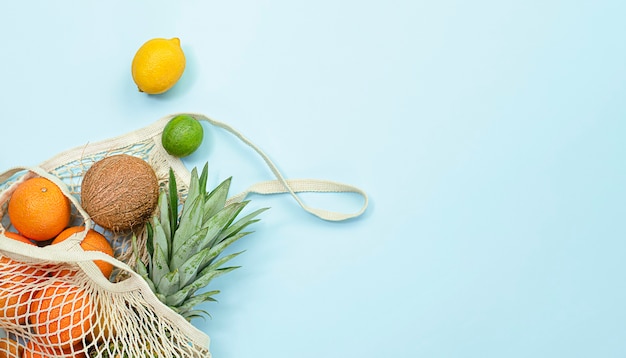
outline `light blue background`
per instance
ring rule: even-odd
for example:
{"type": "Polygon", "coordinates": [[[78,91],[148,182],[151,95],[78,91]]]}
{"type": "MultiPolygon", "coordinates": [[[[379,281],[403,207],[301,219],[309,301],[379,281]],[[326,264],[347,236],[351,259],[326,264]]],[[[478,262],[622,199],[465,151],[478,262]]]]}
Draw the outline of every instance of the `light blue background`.
{"type": "MultiPolygon", "coordinates": [[[[353,184],[367,191],[372,202],[365,216],[346,223],[326,223],[300,210],[288,196],[252,197],[255,206],[271,206],[254,233],[236,246],[247,251],[235,260],[242,268],[214,281],[213,288],[222,290],[218,302],[206,306],[213,319],[193,322],[211,336],[214,358],[477,357],[626,357],[626,186],[626,103],[626,2],[616,0],[570,1],[474,1],[236,0],[173,2],[169,1],[13,1],[0,4],[1,56],[0,60],[1,168],[37,164],[63,150],[127,133],[174,112],[199,112],[234,126],[267,152],[288,178],[314,177],[353,184]],[[153,97],[137,92],[130,75],[130,63],[137,48],[150,37],[179,37],[189,62],[182,80],[168,94],[153,97]]],[[[212,184],[233,175],[233,194],[258,181],[273,178],[261,159],[227,133],[206,126],[207,142],[186,162],[190,167],[209,161],[212,184]]],[[[361,203],[356,196],[305,196],[304,201],[346,211],[356,211],[361,203]]]]}

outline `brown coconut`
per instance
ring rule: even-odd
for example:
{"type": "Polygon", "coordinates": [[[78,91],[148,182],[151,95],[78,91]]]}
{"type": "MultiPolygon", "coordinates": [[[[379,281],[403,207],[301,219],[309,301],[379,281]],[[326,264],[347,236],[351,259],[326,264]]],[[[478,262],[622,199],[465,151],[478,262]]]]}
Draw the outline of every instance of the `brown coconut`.
{"type": "Polygon", "coordinates": [[[159,186],[157,177],[152,167],[145,161],[137,157],[123,154],[106,157],[94,163],[85,174],[82,181],[81,198],[81,203],[84,209],[95,223],[114,232],[121,232],[130,230],[140,226],[149,220],[156,208],[158,199],[159,186]]]}

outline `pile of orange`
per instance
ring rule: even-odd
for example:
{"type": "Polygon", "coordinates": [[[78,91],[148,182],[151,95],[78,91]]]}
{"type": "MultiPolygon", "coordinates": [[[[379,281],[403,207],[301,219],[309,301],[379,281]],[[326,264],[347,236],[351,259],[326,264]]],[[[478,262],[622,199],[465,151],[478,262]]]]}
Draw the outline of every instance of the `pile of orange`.
{"type": "Polygon", "coordinates": [[[87,292],[78,286],[64,281],[53,281],[43,289],[37,291],[30,304],[30,313],[29,318],[36,338],[35,342],[44,347],[60,351],[69,351],[76,348],[91,328],[94,315],[92,314],[93,304],[91,299],[87,292]]]}
{"type": "MultiPolygon", "coordinates": [[[[25,347],[10,339],[0,340],[0,357],[54,357],[69,354],[74,357],[86,357],[81,353],[83,340],[91,330],[95,320],[94,303],[88,292],[64,277],[76,274],[76,269],[68,265],[40,265],[23,263],[0,255],[0,322],[2,326],[13,325],[21,325],[32,332],[33,338],[27,341],[25,347]]],[[[71,216],[71,203],[60,188],[54,182],[42,177],[35,177],[18,184],[9,201],[7,211],[12,226],[17,232],[2,232],[6,238],[16,240],[29,245],[38,246],[55,245],[86,229],[82,226],[70,226],[71,216]]],[[[114,251],[106,237],[94,229],[90,229],[79,244],[84,251],[101,251],[113,257],[114,251]]],[[[114,268],[110,263],[97,260],[96,264],[105,277],[109,278],[114,268]]]]}
{"type": "MultiPolygon", "coordinates": [[[[35,284],[42,281],[45,272],[36,267],[19,262],[6,257],[0,257],[0,321],[6,321],[19,324],[24,324],[26,320],[27,303],[30,299],[32,292],[31,287],[35,284]]],[[[29,244],[34,245],[31,241],[20,235],[9,232],[5,232],[6,237],[29,244]]]]}

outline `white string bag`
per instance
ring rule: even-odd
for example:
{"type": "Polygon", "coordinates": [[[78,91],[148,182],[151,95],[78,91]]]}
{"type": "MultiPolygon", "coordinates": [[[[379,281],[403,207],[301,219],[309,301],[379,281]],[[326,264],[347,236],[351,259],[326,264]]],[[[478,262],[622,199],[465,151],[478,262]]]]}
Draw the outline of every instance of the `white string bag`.
{"type": "MultiPolygon", "coordinates": [[[[24,357],[211,357],[208,336],[161,302],[153,293],[144,279],[134,271],[133,259],[145,253],[133,253],[129,238],[130,234],[122,235],[107,231],[95,225],[80,205],[81,178],[93,163],[108,156],[119,154],[128,154],[145,160],[154,170],[161,184],[166,183],[170,167],[176,176],[180,192],[184,198],[191,175],[180,159],[169,155],[161,145],[161,134],[165,126],[177,113],[162,118],[151,125],[121,136],[69,150],[59,154],[35,167],[17,167],[0,174],[0,328],[11,340],[8,346],[0,340],[0,354],[16,349],[25,350],[24,357]],[[81,225],[87,228],[59,244],[38,247],[7,238],[4,232],[13,231],[7,212],[8,203],[13,192],[20,183],[34,176],[45,177],[59,186],[72,205],[73,225],[81,225]],[[84,251],[80,245],[87,231],[93,227],[105,235],[115,249],[115,258],[97,251],[84,251]],[[112,264],[115,268],[114,279],[108,280],[100,271],[93,260],[101,260],[112,264]],[[76,273],[60,275],[70,269],[76,273]]],[[[324,180],[306,179],[286,180],[267,155],[232,127],[199,114],[190,114],[197,119],[206,121],[231,133],[257,152],[275,175],[276,179],[252,185],[245,191],[230,198],[228,202],[242,201],[250,193],[266,194],[289,193],[303,209],[324,220],[341,221],[360,216],[367,209],[368,199],[364,191],[352,186],[324,180]],[[363,206],[356,213],[340,213],[307,206],[298,196],[299,192],[353,192],[363,197],[363,206]]]]}

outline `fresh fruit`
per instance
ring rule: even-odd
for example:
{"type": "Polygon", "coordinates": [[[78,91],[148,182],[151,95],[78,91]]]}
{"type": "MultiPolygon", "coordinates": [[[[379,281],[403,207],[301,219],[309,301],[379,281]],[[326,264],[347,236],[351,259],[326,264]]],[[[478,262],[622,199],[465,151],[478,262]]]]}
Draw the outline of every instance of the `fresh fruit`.
{"type": "Polygon", "coordinates": [[[8,206],[8,213],[12,224],[20,234],[28,238],[38,241],[46,241],[58,235],[62,230],[68,226],[71,216],[71,206],[69,201],[58,186],[48,179],[41,177],[36,177],[27,180],[17,186],[10,199],[8,206]]]}
{"type": "Polygon", "coordinates": [[[107,157],[96,162],[88,169],[83,178],[81,193],[82,206],[94,222],[104,228],[117,232],[127,231],[143,225],[152,215],[157,205],[159,188],[158,179],[152,167],[142,159],[129,155],[121,154],[107,157]]]}
{"type": "Polygon", "coordinates": [[[46,358],[51,357],[54,353],[51,348],[45,346],[38,343],[32,339],[26,343],[26,348],[23,352],[22,358],[46,358]]]}
{"type": "MultiPolygon", "coordinates": [[[[91,331],[90,340],[98,342],[103,342],[110,339],[112,337],[117,335],[117,330],[115,326],[115,323],[110,320],[108,314],[111,314],[111,307],[107,305],[101,301],[99,301],[94,308],[94,319],[91,331]]],[[[116,312],[119,314],[119,311],[116,312]]]]}
{"type": "Polygon", "coordinates": [[[79,343],[89,332],[92,325],[93,315],[93,305],[90,297],[87,292],[78,286],[65,281],[56,280],[51,282],[43,288],[35,293],[30,303],[29,312],[29,319],[36,337],[43,343],[57,347],[61,350],[67,350],[79,343]]]}
{"type": "Polygon", "coordinates": [[[134,57],[132,63],[132,77],[139,90],[148,94],[160,94],[166,92],[176,84],[184,72],[186,64],[185,56],[180,45],[180,40],[177,38],[166,39],[162,38],[154,38],[146,42],[139,48],[134,57]]]}
{"type": "MultiPolygon", "coordinates": [[[[170,169],[168,194],[163,190],[159,197],[159,214],[155,216],[147,226],[147,243],[146,248],[149,258],[147,266],[138,257],[136,263],[137,271],[144,278],[160,300],[188,320],[201,315],[205,312],[193,308],[199,304],[208,301],[214,301],[213,296],[220,291],[196,292],[208,285],[212,279],[238,267],[222,267],[228,261],[239,254],[239,252],[220,257],[223,251],[231,244],[249,233],[241,230],[259,220],[253,218],[266,209],[259,209],[235,221],[236,218],[248,202],[239,202],[225,205],[230,184],[230,178],[224,181],[208,194],[206,187],[208,168],[205,164],[200,178],[195,167],[192,171],[187,196],[182,207],[180,217],[178,211],[179,199],[174,173],[170,169]]],[[[137,240],[133,235],[134,250],[138,253],[137,240]]]]}
{"type": "Polygon", "coordinates": [[[22,358],[45,358],[62,357],[83,358],[87,357],[83,351],[83,345],[79,343],[76,346],[63,349],[40,342],[32,339],[27,342],[26,347],[23,352],[22,358]]]}
{"type": "Polygon", "coordinates": [[[22,357],[24,349],[18,342],[12,339],[7,337],[2,337],[4,338],[0,338],[0,358],[18,358],[22,357]]]}
{"type": "MultiPolygon", "coordinates": [[[[104,235],[90,228],[89,230],[79,245],[86,251],[100,251],[114,258],[114,251],[111,245],[104,235]]],[[[59,234],[51,243],[53,245],[64,241],[72,235],[84,231],[85,227],[81,226],[75,226],[66,229],[59,234]]],[[[94,261],[105,277],[109,278],[113,269],[113,265],[105,261],[99,260],[94,261]]],[[[62,273],[56,276],[63,275],[62,273]]]]}
{"type": "Polygon", "coordinates": [[[6,231],[5,230],[4,234],[6,237],[14,240],[22,242],[27,244],[34,245],[35,245],[32,241],[25,237],[17,233],[6,231]]]}
{"type": "MultiPolygon", "coordinates": [[[[11,259],[3,255],[0,259],[0,300],[0,323],[7,322],[22,324],[26,322],[28,303],[33,293],[32,288],[36,283],[41,281],[46,272],[32,265],[28,265],[11,259]]],[[[4,232],[4,235],[8,238],[23,242],[34,246],[34,243],[22,236],[11,232],[4,232]]]]}
{"type": "Polygon", "coordinates": [[[203,138],[203,128],[199,121],[190,115],[183,114],[176,116],[169,121],[164,128],[162,135],[162,144],[165,150],[171,155],[178,157],[184,157],[190,155],[201,145],[203,138]]]}

